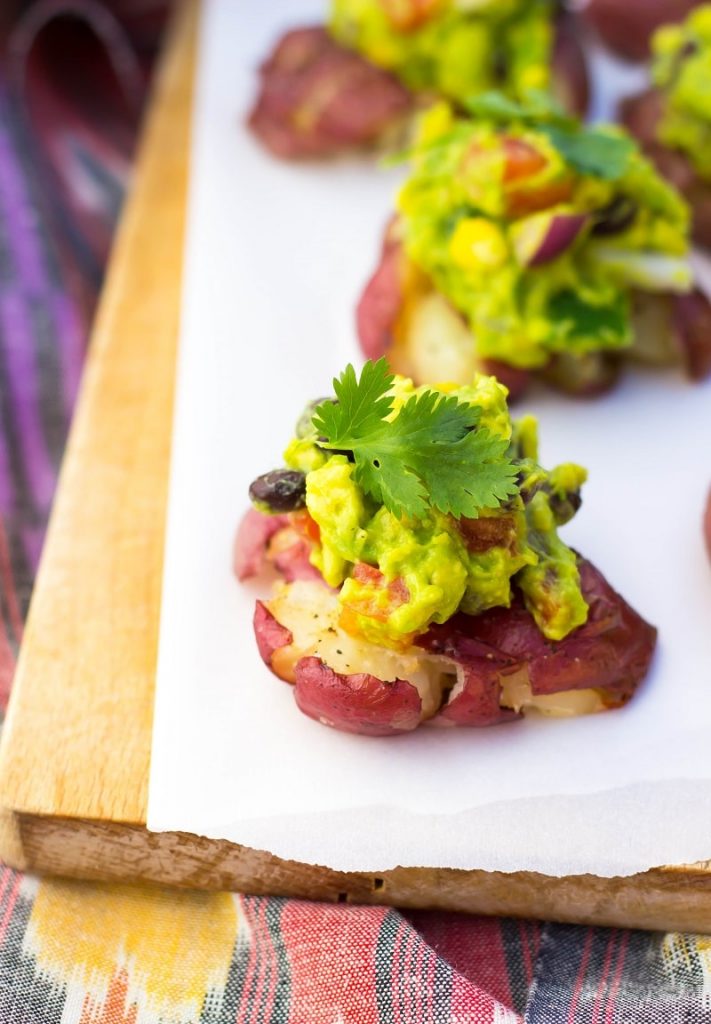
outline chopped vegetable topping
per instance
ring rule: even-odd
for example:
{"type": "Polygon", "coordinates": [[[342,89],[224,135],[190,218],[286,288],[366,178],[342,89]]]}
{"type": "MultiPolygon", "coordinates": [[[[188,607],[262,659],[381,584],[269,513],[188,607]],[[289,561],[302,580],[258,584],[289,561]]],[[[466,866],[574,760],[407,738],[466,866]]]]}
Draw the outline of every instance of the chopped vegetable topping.
{"type": "Polygon", "coordinates": [[[693,11],[684,23],[666,26],[656,32],[653,41],[653,79],[663,92],[665,99],[664,113],[659,128],[659,138],[665,145],[685,152],[701,177],[711,180],[711,5],[704,5],[693,11]]]}
{"type": "Polygon", "coordinates": [[[553,0],[486,0],[465,4],[450,0],[333,0],[329,30],[339,43],[360,53],[373,63],[395,73],[409,89],[433,91],[459,102],[473,93],[499,87],[514,96],[530,88],[546,89],[549,85],[553,10],[553,0]]]}
{"type": "Polygon", "coordinates": [[[682,292],[690,289],[688,208],[677,192],[658,175],[623,130],[612,126],[583,127],[562,112],[544,93],[533,91],[524,105],[498,93],[483,94],[467,102],[472,119],[459,118],[442,102],[421,118],[418,141],[408,155],[414,168],[399,197],[406,255],[467,320],[475,335],[478,355],[523,368],[543,367],[556,354],[569,353],[579,358],[589,352],[622,349],[631,344],[630,294],[633,289],[682,292]]]}
{"type": "MultiPolygon", "coordinates": [[[[311,562],[331,587],[339,588],[340,624],[346,632],[384,646],[404,649],[433,623],[443,623],[458,611],[474,615],[496,606],[509,607],[515,581],[544,636],[559,640],[587,620],[587,605],[582,595],[576,555],[557,537],[557,528],[573,517],[580,505],[580,489],[587,475],[581,467],[566,464],[548,472],[538,464],[536,421],[530,417],[512,425],[506,402],[507,391],[495,378],[477,374],[471,385],[416,388],[409,379],[390,375],[383,361],[366,364],[359,377],[351,366],[334,382],[335,397],[307,407],[284,457],[291,475],[305,474],[305,505],[288,514],[296,533],[309,542],[311,562]]],[[[262,483],[251,490],[259,508],[264,509],[262,483]]]]}

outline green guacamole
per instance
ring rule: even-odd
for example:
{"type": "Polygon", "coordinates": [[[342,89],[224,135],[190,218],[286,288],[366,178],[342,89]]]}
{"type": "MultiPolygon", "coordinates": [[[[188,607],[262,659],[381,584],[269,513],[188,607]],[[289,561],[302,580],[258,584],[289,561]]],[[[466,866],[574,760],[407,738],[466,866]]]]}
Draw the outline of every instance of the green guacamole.
{"type": "MultiPolygon", "coordinates": [[[[303,425],[284,453],[288,468],[306,472],[306,507],[321,536],[310,557],[329,585],[340,589],[341,621],[345,630],[382,645],[402,649],[433,623],[443,623],[458,611],[474,615],[495,606],[509,607],[515,581],[544,636],[557,641],[586,621],[587,613],[574,553],[558,538],[557,529],[575,513],[586,471],[570,463],[547,472],[538,463],[536,423],[531,417],[513,425],[506,404],[507,390],[492,377],[478,375],[471,386],[435,388],[481,409],[480,425],[510,442],[510,451],[519,469],[520,494],[496,509],[483,510],[477,520],[457,520],[433,510],[422,519],[397,517],[364,493],[356,482],[349,456],[320,449],[314,429],[303,425]]],[[[407,400],[426,389],[416,389],[410,380],[396,376],[391,392],[395,397],[393,416],[407,400]]]]}
{"type": "Polygon", "coordinates": [[[653,79],[665,96],[665,110],[658,132],[660,140],[667,146],[681,150],[688,156],[701,177],[711,181],[711,5],[704,5],[693,11],[684,24],[665,26],[656,33],[653,40],[653,79]]]}
{"type": "Polygon", "coordinates": [[[411,90],[437,92],[456,102],[483,90],[499,87],[514,96],[530,88],[548,88],[552,40],[551,15],[553,4],[547,0],[483,0],[470,4],[460,4],[450,0],[333,0],[330,21],[331,34],[342,44],[361,53],[372,62],[395,73],[411,90]]]}
{"type": "Polygon", "coordinates": [[[410,154],[413,169],[398,198],[406,254],[466,319],[476,337],[477,354],[523,368],[543,367],[557,352],[578,355],[600,350],[620,350],[631,344],[630,292],[635,289],[684,291],[690,289],[688,208],[676,191],[661,178],[621,129],[606,126],[586,131],[548,106],[520,106],[492,93],[477,103],[489,116],[461,119],[443,102],[433,107],[421,118],[418,139],[410,154]],[[557,232],[568,231],[568,242],[556,248],[551,242],[557,232]]]}

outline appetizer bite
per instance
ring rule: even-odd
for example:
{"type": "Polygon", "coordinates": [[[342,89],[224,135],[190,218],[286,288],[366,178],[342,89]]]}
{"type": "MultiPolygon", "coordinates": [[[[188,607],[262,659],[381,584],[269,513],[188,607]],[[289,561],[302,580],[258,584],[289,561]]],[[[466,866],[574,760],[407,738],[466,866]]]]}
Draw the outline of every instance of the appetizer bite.
{"type": "Polygon", "coordinates": [[[698,4],[699,0],[623,0],[585,0],[581,9],[581,15],[597,32],[604,43],[616,54],[631,61],[641,61],[649,57],[651,36],[662,25],[682,20],[698,4]]]}
{"type": "Polygon", "coordinates": [[[498,88],[515,97],[530,88],[551,89],[566,107],[581,113],[587,108],[588,86],[585,57],[569,20],[552,0],[482,0],[474,4],[451,0],[332,0],[329,25],[294,29],[281,38],[260,69],[260,91],[249,119],[250,127],[271,152],[282,158],[327,156],[349,149],[381,146],[400,135],[415,107],[441,95],[458,105],[480,91],[498,88]]]}
{"type": "Polygon", "coordinates": [[[620,117],[640,142],[646,154],[653,160],[661,174],[681,191],[691,206],[694,238],[702,246],[711,246],[711,5],[706,5],[693,12],[684,24],[665,26],[654,35],[652,73],[655,87],[623,103],[620,117]]]}
{"type": "Polygon", "coordinates": [[[492,92],[470,102],[471,118],[458,117],[447,104],[437,104],[421,118],[418,139],[409,154],[413,171],[399,194],[398,214],[388,227],[379,265],[357,305],[357,326],[363,352],[369,359],[386,355],[394,369],[422,383],[444,379],[466,384],[477,370],[496,374],[517,398],[536,375],[562,391],[583,395],[599,394],[614,384],[624,360],[633,358],[661,365],[682,364],[693,378],[711,372],[708,301],[694,290],[689,260],[689,210],[681,197],[656,171],[622,130],[611,126],[584,128],[560,112],[543,94],[532,95],[524,106],[492,92]]]}
{"type": "Polygon", "coordinates": [[[560,716],[597,712],[627,703],[648,670],[657,634],[610,586],[598,570],[562,542],[557,531],[578,512],[586,471],[573,463],[546,470],[538,464],[536,420],[510,421],[505,388],[493,378],[478,374],[470,385],[417,388],[410,379],[391,375],[384,360],[365,365],[359,379],[351,365],[334,384],[335,397],[308,405],[285,454],[286,467],[257,478],[249,489],[254,508],[243,518],[235,543],[235,572],[244,581],[271,565],[281,577],[270,599],[256,603],[254,628],[260,656],[275,675],[294,685],[295,702],[304,713],[339,730],[385,736],[412,730],[424,723],[446,726],[486,726],[517,719],[531,711],[560,716]]]}

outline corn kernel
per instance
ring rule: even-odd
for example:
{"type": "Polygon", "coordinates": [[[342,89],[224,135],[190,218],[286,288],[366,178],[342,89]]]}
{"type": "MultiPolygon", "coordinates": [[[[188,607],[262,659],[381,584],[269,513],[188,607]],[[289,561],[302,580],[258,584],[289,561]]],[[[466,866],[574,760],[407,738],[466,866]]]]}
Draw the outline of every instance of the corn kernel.
{"type": "Polygon", "coordinates": [[[494,223],[484,218],[465,218],[458,223],[450,241],[450,255],[457,265],[465,269],[475,269],[498,266],[506,262],[509,254],[505,238],[499,227],[494,223]]]}

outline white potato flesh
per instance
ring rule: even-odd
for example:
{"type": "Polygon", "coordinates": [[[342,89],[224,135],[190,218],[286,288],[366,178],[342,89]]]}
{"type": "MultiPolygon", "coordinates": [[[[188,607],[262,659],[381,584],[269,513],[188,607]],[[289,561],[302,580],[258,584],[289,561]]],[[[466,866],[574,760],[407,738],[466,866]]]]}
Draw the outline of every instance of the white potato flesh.
{"type": "Polygon", "coordinates": [[[272,667],[279,677],[294,683],[296,663],[303,657],[316,656],[337,673],[345,675],[361,673],[370,674],[383,681],[405,680],[415,686],[422,702],[422,719],[432,717],[440,707],[442,688],[442,667],[413,648],[404,652],[396,652],[353,637],[343,631],[339,625],[340,608],[336,594],[318,582],[298,581],[288,585],[281,585],[266,606],[277,621],[291,632],[293,640],[289,646],[276,651],[272,657],[272,667]]]}
{"type": "Polygon", "coordinates": [[[545,695],[533,695],[529,681],[527,668],[523,668],[516,673],[501,678],[502,688],[500,705],[526,714],[532,711],[551,717],[568,717],[595,713],[606,709],[600,691],[593,689],[574,690],[545,695]]]}
{"type": "MultiPolygon", "coordinates": [[[[275,651],[272,657],[272,668],[279,677],[290,683],[294,683],[296,663],[302,658],[316,656],[336,672],[344,675],[365,673],[384,681],[405,680],[415,686],[422,702],[422,720],[430,719],[440,709],[445,691],[450,690],[448,700],[456,699],[464,686],[464,674],[461,667],[440,656],[428,654],[414,647],[400,653],[353,637],[341,629],[338,622],[340,611],[337,594],[316,581],[297,581],[290,584],[279,583],[266,606],[275,619],[292,633],[292,643],[275,651]],[[457,682],[451,687],[456,672],[457,682]]],[[[533,712],[553,717],[569,717],[600,712],[606,709],[602,693],[596,689],[575,690],[547,695],[532,695],[527,668],[502,677],[501,706],[526,714],[533,712]]]]}
{"type": "Polygon", "coordinates": [[[632,314],[632,324],[633,342],[628,354],[640,362],[655,366],[663,367],[679,364],[681,360],[681,353],[672,318],[672,305],[668,296],[661,296],[640,292],[634,296],[632,314]]]}
{"type": "Polygon", "coordinates": [[[473,334],[461,316],[442,295],[435,291],[416,291],[410,294],[396,331],[396,342],[390,356],[394,369],[421,382],[446,381],[462,385],[470,384],[479,367],[473,334]]]}

